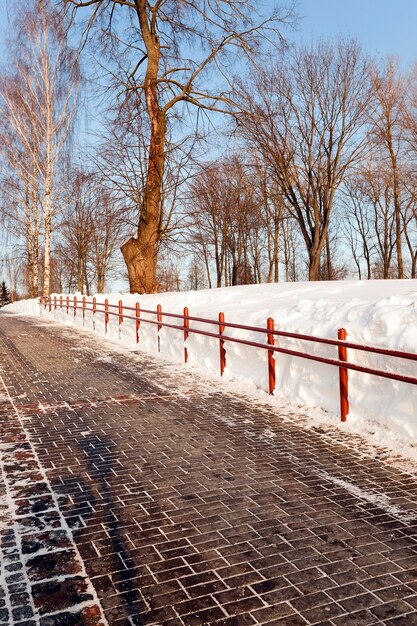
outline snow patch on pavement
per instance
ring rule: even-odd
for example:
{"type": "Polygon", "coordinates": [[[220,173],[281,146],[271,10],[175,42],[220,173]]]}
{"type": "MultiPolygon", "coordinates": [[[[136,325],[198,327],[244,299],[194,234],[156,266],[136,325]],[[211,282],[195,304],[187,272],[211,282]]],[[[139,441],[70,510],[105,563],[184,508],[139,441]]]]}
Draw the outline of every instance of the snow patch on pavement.
{"type": "Polygon", "coordinates": [[[342,488],[355,497],[377,506],[400,521],[405,522],[413,521],[417,519],[417,514],[404,511],[402,508],[392,504],[390,499],[385,493],[378,491],[372,491],[364,490],[356,485],[345,480],[336,477],[324,471],[320,470],[315,472],[322,478],[332,483],[337,486],[342,488]]]}

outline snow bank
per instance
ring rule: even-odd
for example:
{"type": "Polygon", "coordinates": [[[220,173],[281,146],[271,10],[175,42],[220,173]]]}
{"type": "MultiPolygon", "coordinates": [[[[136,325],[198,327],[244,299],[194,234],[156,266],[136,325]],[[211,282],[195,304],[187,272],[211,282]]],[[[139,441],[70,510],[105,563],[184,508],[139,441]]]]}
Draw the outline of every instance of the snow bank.
{"type": "MultiPolygon", "coordinates": [[[[386,281],[360,281],[266,284],[197,291],[140,296],[116,293],[96,296],[99,303],[107,297],[112,305],[121,299],[127,307],[139,302],[142,309],[155,310],[158,303],[166,311],[182,314],[184,305],[188,307],[190,316],[218,319],[219,310],[224,312],[226,321],[265,328],[267,317],[273,317],[277,329],[337,339],[338,328],[345,327],[349,341],[417,353],[417,280],[386,281]]],[[[417,459],[417,447],[414,454],[414,443],[417,437],[417,386],[350,371],[349,376],[350,413],[346,427],[371,437],[375,443],[401,450],[406,444],[409,455],[417,459]]],[[[321,408],[335,424],[339,421],[338,368],[276,353],[277,384],[275,395],[292,403],[321,408]]],[[[227,342],[227,364],[224,379],[252,393],[267,392],[267,351],[227,342]]],[[[214,378],[219,376],[219,340],[190,333],[187,343],[190,364],[214,378]]],[[[417,377],[417,363],[348,350],[348,360],[359,364],[417,377]]],[[[82,312],[66,314],[65,309],[50,312],[40,307],[36,300],[26,300],[7,306],[4,311],[47,317],[72,326],[83,327],[82,312]]],[[[179,363],[183,361],[183,332],[163,327],[160,332],[161,356],[179,363]]],[[[337,359],[337,347],[297,340],[277,338],[278,345],[337,359]]],[[[111,315],[107,337],[131,346],[136,346],[134,321],[125,320],[119,337],[118,318],[111,315]]],[[[149,352],[157,352],[157,329],[155,325],[141,322],[139,349],[149,352]]],[[[104,315],[96,314],[94,323],[91,312],[86,312],[83,329],[104,335],[104,315]]],[[[226,334],[265,343],[265,336],[236,329],[227,329],[226,334]]],[[[191,327],[198,327],[217,332],[217,328],[190,322],[191,327]]],[[[143,313],[144,318],[155,320],[155,316],[143,313]]],[[[182,324],[166,317],[163,321],[182,324]]]]}

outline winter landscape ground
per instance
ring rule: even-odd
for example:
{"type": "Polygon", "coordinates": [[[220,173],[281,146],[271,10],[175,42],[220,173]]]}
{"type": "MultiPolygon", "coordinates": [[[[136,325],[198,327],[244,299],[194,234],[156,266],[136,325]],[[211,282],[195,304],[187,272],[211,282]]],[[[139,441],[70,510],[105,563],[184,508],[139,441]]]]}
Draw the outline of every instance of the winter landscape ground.
{"type": "MultiPolygon", "coordinates": [[[[241,352],[242,346],[227,345],[225,380],[219,385],[218,352],[200,336],[190,334],[188,366],[181,365],[183,345],[179,331],[160,332],[161,352],[158,356],[154,325],[141,324],[140,349],[136,345],[134,329],[124,320],[119,338],[118,318],[111,319],[106,340],[98,317],[94,333],[87,314],[82,329],[82,315],[49,310],[33,300],[10,305],[0,313],[0,467],[1,570],[0,581],[0,624],[27,626],[247,626],[317,626],[416,625],[417,488],[415,479],[413,389],[368,381],[376,404],[368,416],[356,400],[346,423],[340,426],[330,372],[277,355],[278,397],[267,397],[265,354],[241,352]],[[391,415],[377,398],[391,398],[391,415]],[[360,415],[367,425],[359,428],[360,415]]],[[[331,337],[342,324],[355,340],[415,351],[416,281],[365,284],[366,294],[361,283],[266,286],[141,297],[141,306],[176,311],[187,305],[192,313],[214,318],[221,307],[227,319],[260,325],[269,315],[281,320],[282,327],[331,337]]],[[[135,297],[112,293],[109,300],[134,303],[135,297]]],[[[362,389],[353,378],[354,397],[362,389]]]]}
{"type": "Polygon", "coordinates": [[[351,0],[342,4],[329,0],[0,0],[0,626],[417,626],[417,68],[415,0],[351,0]]]}
{"type": "Polygon", "coordinates": [[[387,449],[372,446],[362,437],[306,419],[306,409],[264,402],[262,396],[249,395],[230,378],[224,389],[205,376],[111,341],[43,318],[7,312],[0,314],[1,410],[1,593],[0,623],[24,626],[123,626],[140,625],[187,626],[306,625],[335,626],[377,624],[404,626],[416,624],[416,485],[412,462],[393,457],[387,449]]]}
{"type": "MultiPolygon", "coordinates": [[[[107,299],[116,306],[121,298],[124,305],[134,307],[138,301],[142,309],[155,310],[160,303],[163,311],[182,314],[184,306],[188,307],[190,315],[217,320],[219,311],[224,311],[226,321],[265,328],[267,317],[273,317],[276,329],[321,337],[335,339],[339,328],[345,328],[350,342],[417,353],[417,280],[371,281],[334,281],[318,283],[291,283],[254,285],[219,289],[150,295],[138,297],[127,294],[97,294],[97,303],[107,299]]],[[[224,383],[228,389],[235,389],[277,406],[284,401],[305,411],[311,422],[334,425],[362,435],[375,445],[382,445],[417,462],[417,387],[357,372],[349,372],[349,393],[350,411],[346,424],[340,424],[338,368],[276,353],[276,388],[273,399],[267,398],[268,380],[266,351],[228,342],[224,383]]],[[[117,315],[110,317],[107,335],[104,337],[104,314],[95,315],[94,328],[92,311],[86,311],[84,320],[80,312],[74,317],[72,308],[68,316],[65,308],[49,311],[49,307],[40,307],[37,300],[16,302],[4,310],[46,317],[77,327],[123,345],[155,354],[157,350],[157,330],[154,324],[141,323],[139,349],[136,345],[135,320],[125,319],[120,332],[117,315]]],[[[211,380],[219,381],[219,357],[218,340],[191,333],[187,340],[189,366],[211,380]]],[[[415,377],[416,362],[349,350],[348,359],[359,364],[415,377]]],[[[179,364],[183,362],[184,341],[182,331],[163,328],[159,332],[161,350],[159,356],[179,364]]],[[[279,337],[280,346],[333,358],[337,357],[337,347],[279,337]]],[[[256,333],[230,328],[227,335],[265,343],[265,337],[256,333]]],[[[191,327],[208,329],[205,325],[191,321],[191,327]]],[[[142,318],[155,320],[155,316],[142,313],[142,318]]],[[[83,296],[78,294],[79,306],[83,296]]],[[[176,320],[164,318],[172,324],[176,320]]]]}

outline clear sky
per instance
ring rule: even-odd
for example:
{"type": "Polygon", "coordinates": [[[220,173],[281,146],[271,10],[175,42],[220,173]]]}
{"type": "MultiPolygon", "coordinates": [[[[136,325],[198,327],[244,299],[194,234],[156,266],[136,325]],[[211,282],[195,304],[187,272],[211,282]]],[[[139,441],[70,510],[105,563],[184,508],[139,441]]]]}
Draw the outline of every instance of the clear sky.
{"type": "Polygon", "coordinates": [[[404,68],[417,59],[417,0],[298,0],[298,12],[303,18],[299,24],[297,37],[308,39],[319,36],[326,37],[336,35],[340,33],[355,36],[360,40],[367,51],[383,56],[390,54],[399,55],[404,68]]]}
{"type": "MultiPolygon", "coordinates": [[[[295,38],[301,37],[309,40],[315,36],[329,37],[341,33],[357,36],[369,52],[381,55],[394,54],[400,57],[404,67],[417,59],[417,0],[298,0],[298,12],[303,18],[300,22],[295,38]]],[[[5,51],[4,40],[7,18],[7,14],[12,15],[22,4],[22,0],[0,0],[0,59],[5,59],[5,51]]],[[[264,5],[275,5],[275,0],[264,0],[264,5]]]]}

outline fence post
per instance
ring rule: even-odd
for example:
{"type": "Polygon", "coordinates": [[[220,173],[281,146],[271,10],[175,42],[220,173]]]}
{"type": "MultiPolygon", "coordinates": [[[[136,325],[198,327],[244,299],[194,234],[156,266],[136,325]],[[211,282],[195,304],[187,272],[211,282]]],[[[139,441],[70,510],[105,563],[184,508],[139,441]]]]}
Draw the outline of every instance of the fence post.
{"type": "Polygon", "coordinates": [[[60,295],[60,309],[64,308],[63,307],[63,297],[64,296],[60,295]]]}
{"type": "Polygon", "coordinates": [[[189,321],[188,317],[189,315],[189,311],[188,307],[184,307],[183,313],[184,317],[184,362],[187,363],[188,359],[188,351],[186,346],[186,342],[188,338],[189,334],[188,330],[189,328],[189,321]]]}
{"type": "Polygon", "coordinates": [[[51,312],[52,308],[52,299],[50,295],[48,296],[49,312],[51,312]]]}
{"type": "Polygon", "coordinates": [[[83,322],[83,326],[84,328],[85,318],[86,300],[86,299],[85,295],[84,297],[83,295],[82,304],[82,312],[83,322]]]}
{"type": "Polygon", "coordinates": [[[157,327],[158,337],[158,352],[160,352],[160,338],[159,333],[162,326],[159,322],[162,322],[162,309],[160,304],[158,304],[157,307],[157,319],[158,323],[157,327]]]}
{"type": "MultiPolygon", "coordinates": [[[[272,395],[275,389],[276,380],[275,365],[274,350],[268,350],[268,384],[269,394],[272,395]]],[[[272,317],[267,318],[267,331],[274,331],[274,321],[272,317]]],[[[267,333],[267,341],[268,345],[274,346],[274,333],[267,333]]]]}
{"type": "Polygon", "coordinates": [[[74,318],[76,317],[77,307],[77,298],[74,294],[74,299],[73,303],[74,309],[74,318]]]}
{"type": "MultiPolygon", "coordinates": [[[[340,404],[341,418],[342,423],[343,421],[344,423],[349,412],[348,391],[348,370],[340,366],[339,371],[340,404]]],[[[338,346],[338,352],[339,360],[342,361],[347,362],[347,351],[346,347],[342,346],[338,346]]],[[[344,341],[346,340],[347,336],[346,330],[343,328],[338,329],[338,339],[344,341]]]]}
{"type": "Polygon", "coordinates": [[[123,303],[120,299],[118,304],[119,306],[119,339],[121,339],[121,326],[123,322],[123,303]]]}
{"type": "MultiPolygon", "coordinates": [[[[224,345],[224,341],[221,337],[219,342],[220,348],[220,372],[221,376],[223,375],[226,365],[226,351],[224,345]]],[[[219,314],[219,334],[222,335],[225,329],[224,322],[225,321],[224,314],[225,313],[221,312],[219,314]]]]}
{"type": "Polygon", "coordinates": [[[135,313],[136,319],[135,323],[136,325],[136,343],[139,343],[139,338],[140,318],[140,304],[138,303],[136,303],[135,308],[135,313]]]}
{"type": "Polygon", "coordinates": [[[93,297],[93,312],[92,310],[93,318],[93,330],[95,330],[95,316],[94,318],[97,309],[96,308],[96,297],[93,297]]]}
{"type": "Polygon", "coordinates": [[[107,330],[109,319],[109,312],[108,314],[109,308],[108,304],[108,300],[106,297],[105,302],[105,332],[107,335],[107,330]]]}
{"type": "Polygon", "coordinates": [[[55,294],[54,299],[54,310],[58,309],[57,308],[57,298],[55,294]]]}
{"type": "Polygon", "coordinates": [[[69,313],[69,297],[67,294],[66,299],[66,312],[68,316],[69,313]]]}

